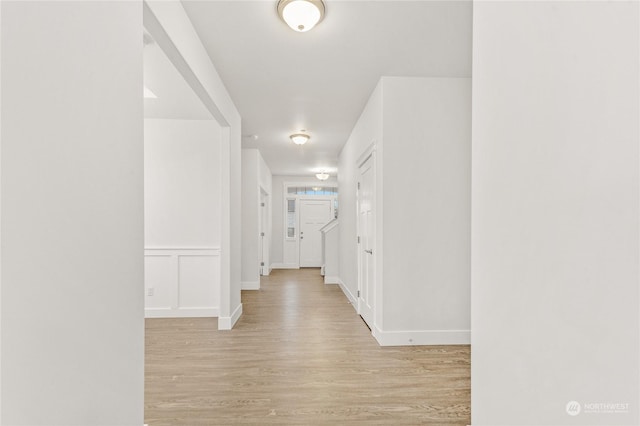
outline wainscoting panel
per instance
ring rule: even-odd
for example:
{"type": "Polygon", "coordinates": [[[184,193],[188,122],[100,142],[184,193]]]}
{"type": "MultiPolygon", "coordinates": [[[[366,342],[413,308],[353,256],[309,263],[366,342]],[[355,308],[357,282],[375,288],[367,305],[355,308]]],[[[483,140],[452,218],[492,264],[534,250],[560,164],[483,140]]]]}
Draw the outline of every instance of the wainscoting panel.
{"type": "Polygon", "coordinates": [[[159,254],[150,256],[145,255],[145,308],[157,310],[170,310],[174,302],[177,288],[175,284],[175,274],[174,257],[167,254],[159,254]]]}
{"type": "Polygon", "coordinates": [[[219,313],[220,281],[220,248],[145,248],[145,316],[150,318],[167,317],[217,317],[219,313]]]}

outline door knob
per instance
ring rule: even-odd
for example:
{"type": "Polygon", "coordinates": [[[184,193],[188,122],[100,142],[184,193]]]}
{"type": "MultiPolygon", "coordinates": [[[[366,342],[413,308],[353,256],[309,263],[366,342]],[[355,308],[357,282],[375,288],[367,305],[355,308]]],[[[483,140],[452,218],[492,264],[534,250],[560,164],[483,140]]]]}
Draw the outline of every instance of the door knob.
{"type": "Polygon", "coordinates": [[[365,250],[365,252],[372,255],[373,254],[372,250],[365,250]]]}

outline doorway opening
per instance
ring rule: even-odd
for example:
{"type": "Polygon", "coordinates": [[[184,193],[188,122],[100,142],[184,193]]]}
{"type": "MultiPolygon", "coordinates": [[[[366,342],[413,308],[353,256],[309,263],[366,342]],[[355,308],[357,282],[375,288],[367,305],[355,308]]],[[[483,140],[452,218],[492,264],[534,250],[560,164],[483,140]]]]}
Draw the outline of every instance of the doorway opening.
{"type": "Polygon", "coordinates": [[[291,267],[298,268],[309,267],[320,268],[323,262],[321,228],[333,219],[337,218],[338,210],[338,188],[336,183],[317,183],[313,182],[297,183],[284,182],[284,189],[284,243],[285,251],[295,252],[295,262],[291,267]]]}

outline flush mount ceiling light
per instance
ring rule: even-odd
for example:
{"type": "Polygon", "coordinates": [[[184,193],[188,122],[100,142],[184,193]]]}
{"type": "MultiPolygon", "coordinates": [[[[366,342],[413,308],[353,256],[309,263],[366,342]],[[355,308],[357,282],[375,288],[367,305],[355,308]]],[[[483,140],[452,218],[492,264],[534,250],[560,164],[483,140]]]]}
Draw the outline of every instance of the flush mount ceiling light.
{"type": "Polygon", "coordinates": [[[290,139],[296,144],[298,145],[302,145],[306,143],[310,138],[310,136],[304,133],[298,133],[290,135],[290,139]]]}
{"type": "Polygon", "coordinates": [[[330,176],[329,174],[323,171],[320,173],[316,174],[317,179],[323,181],[327,180],[330,176]]]}
{"type": "Polygon", "coordinates": [[[322,0],[279,0],[277,7],[278,14],[289,27],[298,32],[307,32],[323,19],[325,12],[325,7],[322,0]]]}

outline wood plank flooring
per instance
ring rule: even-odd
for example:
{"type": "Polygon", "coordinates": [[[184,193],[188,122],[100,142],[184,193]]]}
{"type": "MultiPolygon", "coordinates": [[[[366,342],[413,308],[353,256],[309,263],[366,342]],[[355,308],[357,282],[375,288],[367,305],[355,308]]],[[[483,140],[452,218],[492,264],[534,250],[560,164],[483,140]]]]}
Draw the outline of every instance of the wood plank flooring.
{"type": "Polygon", "coordinates": [[[276,270],[268,277],[263,277],[260,291],[242,291],[243,315],[232,331],[217,331],[217,319],[146,319],[146,366],[145,421],[149,426],[174,425],[186,426],[195,425],[464,425],[470,424],[470,347],[465,346],[380,347],[337,285],[323,285],[318,269],[276,270]]]}

